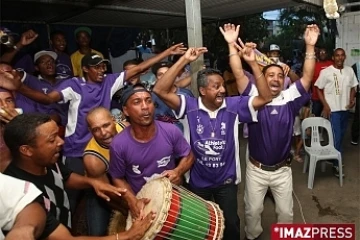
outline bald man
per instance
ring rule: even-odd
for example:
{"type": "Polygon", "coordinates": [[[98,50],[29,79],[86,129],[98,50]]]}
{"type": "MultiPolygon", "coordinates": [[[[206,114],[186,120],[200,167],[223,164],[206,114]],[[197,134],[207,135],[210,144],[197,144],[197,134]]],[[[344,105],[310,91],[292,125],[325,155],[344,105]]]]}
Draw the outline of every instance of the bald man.
{"type": "MultiPolygon", "coordinates": [[[[109,183],[109,178],[106,176],[109,168],[109,146],[114,136],[125,128],[129,124],[125,122],[116,123],[115,119],[111,114],[109,110],[103,107],[96,107],[89,112],[86,118],[89,130],[93,136],[85,148],[83,156],[83,161],[87,177],[100,178],[109,183]]],[[[106,202],[96,196],[95,192],[92,190],[87,191],[87,212],[88,234],[92,236],[105,236],[106,234],[111,212],[111,210],[106,202]]]]}

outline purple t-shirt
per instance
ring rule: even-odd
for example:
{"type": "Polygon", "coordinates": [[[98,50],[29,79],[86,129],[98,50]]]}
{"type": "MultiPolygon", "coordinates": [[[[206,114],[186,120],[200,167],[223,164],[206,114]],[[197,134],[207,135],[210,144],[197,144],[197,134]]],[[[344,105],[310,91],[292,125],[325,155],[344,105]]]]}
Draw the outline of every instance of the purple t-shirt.
{"type": "MultiPolygon", "coordinates": [[[[36,112],[48,114],[55,114],[59,115],[61,119],[61,123],[65,126],[66,125],[67,109],[65,105],[62,106],[56,103],[47,105],[38,103],[28,98],[20,93],[16,93],[16,106],[22,109],[24,113],[29,113],[36,112]]],[[[55,84],[53,85],[49,82],[43,79],[41,76],[37,77],[34,76],[25,72],[22,80],[23,84],[24,84],[34,90],[47,94],[54,90],[61,82],[66,80],[57,80],[55,84]]]]}
{"type": "MultiPolygon", "coordinates": [[[[293,129],[295,117],[298,113],[301,107],[305,105],[310,100],[310,96],[303,87],[299,79],[286,90],[283,90],[279,96],[273,99],[271,103],[269,103],[258,111],[258,123],[254,123],[248,124],[249,132],[248,144],[249,146],[249,155],[263,164],[271,166],[281,162],[288,158],[290,154],[293,133],[293,129]]],[[[256,87],[250,83],[249,84],[242,95],[256,96],[258,93],[256,87]]]]}
{"type": "Polygon", "coordinates": [[[131,134],[131,126],[126,128],[119,134],[115,136],[110,146],[110,161],[109,172],[112,178],[124,178],[130,185],[132,189],[136,194],[146,182],[146,179],[150,177],[154,174],[160,174],[164,171],[176,168],[175,157],[184,157],[188,155],[191,149],[189,145],[178,128],[172,124],[158,121],[155,120],[156,128],[156,134],[148,143],[141,143],[135,140],[131,134]]]}
{"type": "Polygon", "coordinates": [[[256,114],[257,114],[252,105],[253,97],[245,97],[241,96],[227,97],[220,108],[216,112],[211,112],[201,103],[201,98],[187,97],[179,95],[181,99],[181,105],[176,117],[185,117],[188,124],[184,124],[184,134],[191,146],[196,159],[194,164],[190,172],[190,179],[187,179],[192,187],[199,188],[217,187],[224,184],[238,184],[241,180],[238,134],[238,129],[239,121],[244,122],[250,122],[257,121],[256,114]]]}
{"type": "Polygon", "coordinates": [[[101,83],[87,83],[84,78],[72,78],[62,82],[55,90],[61,93],[63,101],[60,103],[69,103],[68,120],[65,133],[65,142],[63,150],[64,157],[82,157],[83,152],[88,142],[91,138],[91,133],[89,132],[86,120],[87,113],[94,108],[100,106],[110,109],[110,104],[112,97],[116,91],[123,87],[123,83],[125,74],[123,71],[122,73],[110,74],[106,75],[101,83]]]}
{"type": "Polygon", "coordinates": [[[56,73],[58,78],[65,79],[72,78],[73,76],[73,69],[70,57],[68,54],[64,53],[56,53],[58,54],[58,58],[56,60],[56,73]]]}

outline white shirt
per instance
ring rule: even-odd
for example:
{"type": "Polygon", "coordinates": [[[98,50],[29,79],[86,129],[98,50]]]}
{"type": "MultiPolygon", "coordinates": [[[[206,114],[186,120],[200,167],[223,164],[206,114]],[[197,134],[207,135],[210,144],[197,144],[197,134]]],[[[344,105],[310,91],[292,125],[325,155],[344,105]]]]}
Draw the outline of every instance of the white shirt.
{"type": "Polygon", "coordinates": [[[321,71],[319,76],[315,84],[319,89],[324,89],[324,95],[325,99],[329,106],[332,112],[341,111],[348,111],[347,106],[349,105],[351,88],[356,87],[358,84],[354,71],[351,67],[345,66],[342,70],[338,69],[333,66],[329,66],[321,71]]]}
{"type": "Polygon", "coordinates": [[[35,187],[32,183],[28,182],[5,175],[0,172],[0,240],[4,240],[4,235],[2,231],[10,231],[14,224],[16,218],[19,212],[23,210],[26,206],[35,200],[42,192],[35,187]]]}

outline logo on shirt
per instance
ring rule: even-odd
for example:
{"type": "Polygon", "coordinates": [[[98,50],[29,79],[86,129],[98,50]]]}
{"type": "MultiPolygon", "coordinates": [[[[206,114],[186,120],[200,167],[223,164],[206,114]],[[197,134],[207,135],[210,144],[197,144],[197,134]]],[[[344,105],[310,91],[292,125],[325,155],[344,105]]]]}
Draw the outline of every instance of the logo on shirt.
{"type": "Polygon", "coordinates": [[[204,131],[204,126],[202,124],[198,124],[196,128],[197,135],[198,134],[202,134],[204,131]]]}
{"type": "Polygon", "coordinates": [[[270,114],[273,115],[277,115],[278,113],[279,112],[275,109],[273,109],[270,114]]]}
{"type": "Polygon", "coordinates": [[[226,135],[226,123],[225,122],[221,122],[221,129],[220,127],[221,131],[221,135],[226,135]]]}
{"type": "Polygon", "coordinates": [[[45,95],[46,93],[47,95],[48,89],[48,88],[42,88],[42,89],[45,95]]]}
{"type": "Polygon", "coordinates": [[[133,172],[140,175],[141,173],[141,171],[139,169],[139,165],[133,165],[132,168],[133,172]]]}
{"type": "Polygon", "coordinates": [[[171,156],[166,156],[159,160],[157,160],[158,168],[162,167],[166,167],[170,161],[171,160],[171,156]]]}
{"type": "Polygon", "coordinates": [[[195,150],[199,153],[200,157],[197,158],[197,163],[210,168],[217,168],[225,166],[225,163],[221,156],[223,151],[226,147],[226,141],[224,140],[210,139],[208,140],[202,139],[195,142],[194,145],[195,150]]]}

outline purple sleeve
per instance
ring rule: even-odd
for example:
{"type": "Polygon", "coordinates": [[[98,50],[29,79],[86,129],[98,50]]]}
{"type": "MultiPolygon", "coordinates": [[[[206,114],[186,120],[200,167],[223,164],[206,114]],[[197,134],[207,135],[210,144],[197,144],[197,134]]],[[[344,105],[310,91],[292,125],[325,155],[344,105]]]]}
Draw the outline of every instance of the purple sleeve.
{"type": "Polygon", "coordinates": [[[62,100],[65,104],[73,99],[74,99],[76,93],[81,95],[81,92],[77,83],[79,83],[76,81],[82,81],[82,79],[73,78],[63,81],[58,85],[57,84],[56,88],[53,90],[59,92],[62,97],[62,100]]]}
{"type": "Polygon", "coordinates": [[[243,123],[246,123],[257,122],[257,112],[253,107],[252,102],[254,98],[254,96],[239,96],[237,97],[231,97],[227,98],[227,104],[232,107],[230,108],[235,109],[235,110],[238,115],[239,121],[243,123]]]}
{"type": "Polygon", "coordinates": [[[250,81],[249,81],[247,86],[244,91],[241,95],[244,96],[249,96],[250,94],[253,83],[250,81]]]}
{"type": "Polygon", "coordinates": [[[187,156],[190,153],[191,149],[190,145],[189,144],[184,137],[180,129],[174,125],[170,125],[172,128],[172,140],[174,148],[174,153],[176,156],[183,157],[187,156]]]}
{"type": "MultiPolygon", "coordinates": [[[[295,96],[294,96],[293,100],[291,104],[292,104],[293,111],[297,114],[303,106],[307,104],[310,99],[310,95],[305,89],[302,84],[300,80],[299,80],[295,82],[295,87],[298,93],[297,94],[299,95],[295,96]]],[[[295,92],[294,94],[296,94],[295,92]]],[[[290,91],[290,88],[289,89],[290,91]]]]}
{"type": "Polygon", "coordinates": [[[114,143],[114,140],[110,146],[110,158],[109,169],[109,173],[112,178],[124,178],[125,174],[126,165],[125,162],[120,156],[119,152],[120,148],[115,146],[116,144],[116,140],[114,143]]]}

